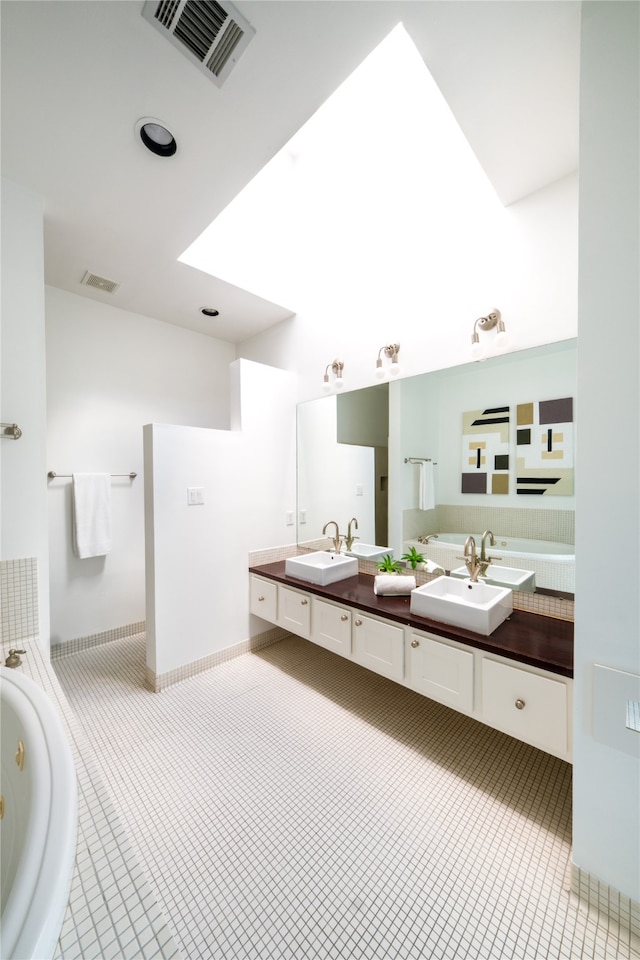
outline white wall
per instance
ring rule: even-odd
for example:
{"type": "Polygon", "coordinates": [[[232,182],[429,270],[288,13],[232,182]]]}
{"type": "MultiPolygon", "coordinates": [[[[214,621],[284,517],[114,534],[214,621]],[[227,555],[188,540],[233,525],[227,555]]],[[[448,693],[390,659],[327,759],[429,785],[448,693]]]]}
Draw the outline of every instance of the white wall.
{"type": "Polygon", "coordinates": [[[49,540],[51,588],[51,643],[60,643],[142,621],[145,617],[143,424],[154,420],[195,426],[229,428],[229,363],[235,359],[235,346],[190,331],[47,286],[46,293],[47,391],[47,469],[62,474],[81,472],[139,473],[137,480],[112,479],[113,547],[107,557],[78,560],[71,550],[71,480],[62,478],[48,482],[49,540]]]}
{"type": "Polygon", "coordinates": [[[640,197],[638,171],[640,167],[640,5],[626,2],[592,2],[583,4],[581,83],[580,234],[578,392],[580,398],[576,550],[576,606],[573,857],[575,864],[638,901],[640,896],[640,734],[624,731],[625,699],[595,695],[594,663],[640,675],[640,620],[638,582],[640,530],[639,511],[639,327],[640,197]],[[602,742],[597,730],[612,718],[615,744],[602,742]]]}
{"type": "Polygon", "coordinates": [[[157,677],[250,638],[247,573],[248,551],[295,541],[295,527],[287,528],[285,505],[295,505],[295,376],[245,361],[232,364],[233,432],[154,424],[145,427],[147,570],[147,664],[157,677]],[[187,487],[201,487],[205,501],[202,505],[188,506],[187,487]]]}
{"type": "MultiPolygon", "coordinates": [[[[347,257],[332,271],[325,268],[315,282],[301,293],[296,316],[238,346],[240,356],[299,372],[299,400],[321,396],[324,367],[336,357],[344,361],[345,391],[375,384],[374,365],[381,345],[399,341],[402,377],[469,362],[472,327],[477,317],[496,307],[502,311],[509,335],[509,352],[577,335],[577,176],[570,176],[503,210],[492,225],[492,235],[482,252],[482,262],[491,261],[491,273],[481,284],[478,279],[478,249],[457,242],[449,229],[447,241],[430,249],[430,260],[418,265],[413,246],[414,226],[404,234],[394,221],[388,229],[380,210],[375,235],[381,251],[376,262],[361,263],[355,272],[353,261],[347,257]],[[391,251],[385,262],[384,249],[391,251]]],[[[437,237],[439,224],[432,224],[428,211],[407,210],[413,224],[420,215],[437,237]]],[[[480,230],[470,214],[469,224],[458,223],[459,232],[480,230]]]]}
{"type": "Polygon", "coordinates": [[[45,325],[43,267],[43,205],[40,199],[16,184],[2,180],[2,214],[1,385],[1,420],[18,424],[24,433],[19,440],[0,439],[1,476],[0,489],[0,513],[1,521],[0,558],[5,560],[36,557],[38,564],[38,598],[41,644],[48,651],[49,625],[49,606],[45,448],[46,440],[45,379],[45,325]]]}

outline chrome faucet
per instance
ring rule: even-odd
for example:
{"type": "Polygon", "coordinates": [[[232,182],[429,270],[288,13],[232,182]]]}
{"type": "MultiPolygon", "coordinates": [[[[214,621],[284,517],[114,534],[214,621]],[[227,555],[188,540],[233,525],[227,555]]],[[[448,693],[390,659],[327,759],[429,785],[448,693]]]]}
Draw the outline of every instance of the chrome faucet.
{"type": "Polygon", "coordinates": [[[478,559],[476,553],[476,544],[473,536],[468,536],[465,541],[464,547],[463,556],[458,558],[464,560],[466,566],[469,573],[471,582],[477,582],[478,576],[481,570],[481,563],[478,559]]]}
{"type": "Polygon", "coordinates": [[[439,534],[429,534],[425,536],[424,535],[417,538],[418,542],[426,545],[433,539],[438,539],[439,534]]]}
{"type": "Polygon", "coordinates": [[[352,535],[352,525],[354,523],[356,531],[358,528],[358,524],[357,520],[354,516],[349,522],[348,526],[348,530],[345,539],[346,550],[351,551],[353,545],[353,541],[360,538],[359,537],[352,535]]]}
{"type": "Polygon", "coordinates": [[[328,521],[324,526],[322,531],[323,535],[326,535],[327,528],[332,524],[335,528],[335,536],[332,538],[334,547],[334,553],[340,553],[341,543],[342,538],[339,532],[339,528],[337,522],[333,521],[328,521]]]}

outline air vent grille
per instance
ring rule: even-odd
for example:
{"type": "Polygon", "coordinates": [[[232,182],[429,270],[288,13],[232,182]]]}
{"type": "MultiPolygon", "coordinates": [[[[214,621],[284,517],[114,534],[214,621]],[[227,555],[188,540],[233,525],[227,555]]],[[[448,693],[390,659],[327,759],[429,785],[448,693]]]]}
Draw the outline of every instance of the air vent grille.
{"type": "Polygon", "coordinates": [[[86,271],[82,279],[81,283],[96,289],[99,289],[110,294],[115,292],[119,288],[120,283],[94,274],[89,271],[86,271]]]}
{"type": "Polygon", "coordinates": [[[146,0],[142,15],[157,28],[188,58],[221,87],[255,33],[253,29],[230,3],[219,3],[214,0],[146,0]]]}

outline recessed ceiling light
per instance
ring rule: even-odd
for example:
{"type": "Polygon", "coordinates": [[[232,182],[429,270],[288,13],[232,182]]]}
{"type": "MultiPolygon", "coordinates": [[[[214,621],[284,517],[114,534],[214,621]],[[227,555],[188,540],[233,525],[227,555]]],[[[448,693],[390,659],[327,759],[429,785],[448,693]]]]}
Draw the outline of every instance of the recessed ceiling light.
{"type": "Polygon", "coordinates": [[[136,131],[145,147],[155,154],[162,157],[169,157],[175,155],[177,148],[177,144],[175,139],[169,129],[160,121],[156,119],[147,117],[139,120],[136,124],[136,131]]]}
{"type": "Polygon", "coordinates": [[[215,317],[219,315],[219,311],[212,307],[201,307],[201,313],[206,316],[211,317],[215,317]]]}

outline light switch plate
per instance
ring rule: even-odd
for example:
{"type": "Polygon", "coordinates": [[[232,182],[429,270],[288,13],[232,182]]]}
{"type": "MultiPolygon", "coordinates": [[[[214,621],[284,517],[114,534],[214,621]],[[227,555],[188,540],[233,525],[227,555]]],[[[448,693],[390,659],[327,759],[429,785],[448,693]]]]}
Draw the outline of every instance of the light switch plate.
{"type": "Polygon", "coordinates": [[[187,487],[187,505],[204,505],[204,487],[187,487]]]}

